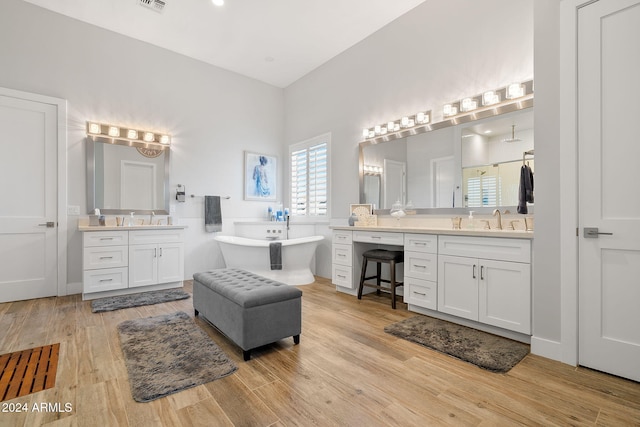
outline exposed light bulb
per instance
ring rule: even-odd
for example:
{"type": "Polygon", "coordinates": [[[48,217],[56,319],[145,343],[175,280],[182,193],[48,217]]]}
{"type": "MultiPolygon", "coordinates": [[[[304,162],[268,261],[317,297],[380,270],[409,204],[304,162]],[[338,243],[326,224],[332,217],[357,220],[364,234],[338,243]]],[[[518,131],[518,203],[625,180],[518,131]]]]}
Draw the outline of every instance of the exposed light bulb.
{"type": "Polygon", "coordinates": [[[110,126],[108,130],[108,135],[112,137],[119,137],[120,135],[120,130],[119,128],[114,126],[110,126]]]}
{"type": "Polygon", "coordinates": [[[155,139],[155,135],[151,132],[145,132],[143,138],[144,141],[147,142],[153,142],[155,139]]]}
{"type": "Polygon", "coordinates": [[[133,129],[129,129],[127,133],[127,138],[130,139],[138,139],[138,131],[133,129]]]}
{"type": "Polygon", "coordinates": [[[89,133],[96,134],[100,134],[101,132],[101,127],[99,124],[95,123],[90,123],[89,126],[89,133]]]}
{"type": "Polygon", "coordinates": [[[519,83],[513,83],[508,86],[506,90],[506,98],[508,99],[512,99],[524,96],[524,85],[523,85],[519,83]]]}
{"type": "Polygon", "coordinates": [[[446,117],[452,116],[457,114],[457,107],[456,107],[451,104],[445,104],[443,108],[443,115],[446,117]]]}
{"type": "Polygon", "coordinates": [[[161,135],[160,139],[160,143],[166,145],[168,145],[170,141],[170,139],[169,135],[161,135]]]}
{"type": "Polygon", "coordinates": [[[466,112],[471,111],[477,108],[477,101],[471,98],[466,98],[461,101],[460,105],[460,109],[462,112],[466,112]]]}

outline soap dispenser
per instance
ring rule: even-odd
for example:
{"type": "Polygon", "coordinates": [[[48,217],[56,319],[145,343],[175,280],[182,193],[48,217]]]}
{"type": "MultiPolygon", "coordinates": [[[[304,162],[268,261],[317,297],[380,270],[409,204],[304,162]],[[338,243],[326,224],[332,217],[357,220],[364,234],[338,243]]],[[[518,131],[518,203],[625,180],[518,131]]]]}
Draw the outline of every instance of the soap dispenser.
{"type": "Polygon", "coordinates": [[[134,212],[130,212],[129,222],[128,225],[130,226],[134,226],[135,224],[134,212]]]}
{"type": "Polygon", "coordinates": [[[475,227],[475,221],[473,216],[474,212],[475,211],[470,211],[469,214],[467,224],[467,228],[470,229],[474,229],[475,227]]]}

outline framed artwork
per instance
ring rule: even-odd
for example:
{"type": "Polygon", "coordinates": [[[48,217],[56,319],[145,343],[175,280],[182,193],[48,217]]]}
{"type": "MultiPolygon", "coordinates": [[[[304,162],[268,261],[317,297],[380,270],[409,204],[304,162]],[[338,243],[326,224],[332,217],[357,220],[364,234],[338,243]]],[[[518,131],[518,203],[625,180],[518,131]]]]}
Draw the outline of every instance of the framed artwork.
{"type": "Polygon", "coordinates": [[[276,201],[277,195],[277,157],[245,151],[244,174],[244,200],[276,201]]]}

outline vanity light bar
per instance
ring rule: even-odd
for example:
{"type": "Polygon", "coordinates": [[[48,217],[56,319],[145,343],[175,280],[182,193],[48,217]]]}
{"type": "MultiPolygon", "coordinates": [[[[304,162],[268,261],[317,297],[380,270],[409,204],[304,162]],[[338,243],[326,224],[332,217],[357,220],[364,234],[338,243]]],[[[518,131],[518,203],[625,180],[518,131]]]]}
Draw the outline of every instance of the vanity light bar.
{"type": "Polygon", "coordinates": [[[465,113],[469,113],[484,107],[487,107],[517,100],[533,93],[533,80],[509,84],[504,88],[486,91],[479,95],[472,97],[468,97],[456,102],[443,105],[443,117],[448,118],[465,113]]]}
{"type": "Polygon", "coordinates": [[[375,126],[371,128],[364,128],[361,135],[366,139],[397,132],[401,130],[409,129],[429,124],[431,120],[431,110],[428,111],[421,111],[412,116],[404,116],[398,120],[390,121],[385,124],[375,126]]]}
{"type": "Polygon", "coordinates": [[[364,173],[367,175],[381,175],[384,169],[380,166],[372,165],[364,165],[364,173]]]}
{"type": "Polygon", "coordinates": [[[167,146],[171,144],[171,135],[129,128],[94,122],[87,122],[87,135],[97,137],[101,137],[148,144],[155,144],[163,146],[167,146]]]}

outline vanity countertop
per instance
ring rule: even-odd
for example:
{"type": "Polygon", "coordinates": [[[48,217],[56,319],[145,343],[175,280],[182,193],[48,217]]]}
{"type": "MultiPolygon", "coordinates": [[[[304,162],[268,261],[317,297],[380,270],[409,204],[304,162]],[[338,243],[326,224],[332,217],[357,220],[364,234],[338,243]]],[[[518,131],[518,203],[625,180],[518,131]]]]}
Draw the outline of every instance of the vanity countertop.
{"type": "Polygon", "coordinates": [[[534,239],[534,231],[516,230],[497,230],[475,229],[463,229],[459,230],[440,228],[419,227],[393,226],[330,226],[331,229],[338,230],[369,231],[393,232],[425,234],[448,235],[473,236],[484,237],[514,238],[523,239],[534,239]]]}
{"type": "Polygon", "coordinates": [[[126,226],[119,226],[113,225],[99,226],[79,225],[78,230],[82,232],[93,231],[107,231],[140,230],[156,230],[179,229],[184,229],[188,227],[185,225],[148,225],[126,226]]]}

